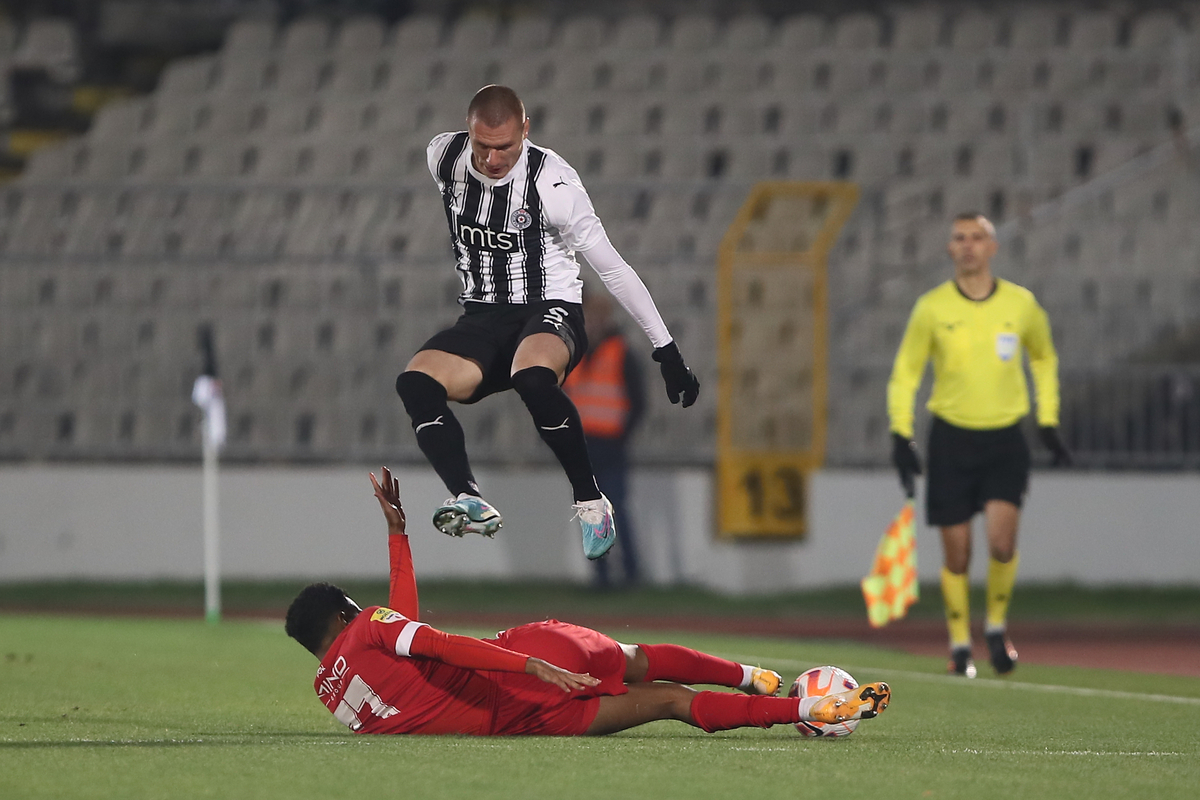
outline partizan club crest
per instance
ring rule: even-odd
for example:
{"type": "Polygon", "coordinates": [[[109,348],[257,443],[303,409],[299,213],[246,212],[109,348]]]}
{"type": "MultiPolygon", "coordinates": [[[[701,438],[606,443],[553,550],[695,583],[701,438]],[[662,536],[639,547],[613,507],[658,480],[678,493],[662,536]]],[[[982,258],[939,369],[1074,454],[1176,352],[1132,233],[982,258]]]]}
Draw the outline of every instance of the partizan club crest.
{"type": "Polygon", "coordinates": [[[532,224],[533,220],[532,216],[528,210],[523,208],[519,208],[513,212],[510,218],[510,224],[518,230],[525,230],[532,224]]]}

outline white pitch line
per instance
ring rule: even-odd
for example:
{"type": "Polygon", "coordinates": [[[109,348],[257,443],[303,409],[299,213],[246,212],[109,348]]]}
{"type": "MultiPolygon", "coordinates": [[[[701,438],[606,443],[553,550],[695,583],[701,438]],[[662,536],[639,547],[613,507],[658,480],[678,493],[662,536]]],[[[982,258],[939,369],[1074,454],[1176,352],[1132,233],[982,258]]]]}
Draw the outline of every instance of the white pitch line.
{"type": "MultiPolygon", "coordinates": [[[[1200,706],[1200,697],[1177,696],[1071,686],[1066,686],[984,678],[966,679],[962,677],[860,665],[839,665],[851,672],[866,673],[884,673],[914,680],[940,683],[944,682],[962,686],[998,689],[1014,689],[1057,693],[1085,697],[1098,697],[1200,706]]],[[[763,659],[759,656],[736,655],[730,657],[744,663],[760,663],[764,661],[803,667],[807,664],[791,659],[763,659]]]]}
{"type": "Polygon", "coordinates": [[[1058,751],[1046,750],[991,750],[968,748],[960,749],[943,749],[942,753],[948,754],[989,755],[1017,755],[1022,756],[1033,755],[1062,756],[1107,756],[1130,757],[1162,757],[1189,756],[1194,754],[1168,751],[1122,751],[1062,750],[1058,751]]]}

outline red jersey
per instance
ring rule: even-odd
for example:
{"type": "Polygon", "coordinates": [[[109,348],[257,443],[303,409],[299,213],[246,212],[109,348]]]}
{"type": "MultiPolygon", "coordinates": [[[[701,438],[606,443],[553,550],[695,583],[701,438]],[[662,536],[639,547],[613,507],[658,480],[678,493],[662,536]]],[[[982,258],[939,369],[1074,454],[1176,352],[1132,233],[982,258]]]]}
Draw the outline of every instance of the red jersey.
{"type": "Polygon", "coordinates": [[[600,633],[552,620],[518,627],[501,633],[495,641],[445,635],[416,620],[417,598],[407,536],[390,535],[391,574],[390,603],[406,606],[404,611],[375,606],[363,610],[334,641],[319,668],[313,685],[325,706],[355,733],[389,733],[503,735],[581,735],[597,714],[599,696],[623,693],[624,656],[619,644],[600,633]],[[589,672],[602,683],[590,689],[570,693],[523,672],[529,654],[574,672],[589,672]]]}

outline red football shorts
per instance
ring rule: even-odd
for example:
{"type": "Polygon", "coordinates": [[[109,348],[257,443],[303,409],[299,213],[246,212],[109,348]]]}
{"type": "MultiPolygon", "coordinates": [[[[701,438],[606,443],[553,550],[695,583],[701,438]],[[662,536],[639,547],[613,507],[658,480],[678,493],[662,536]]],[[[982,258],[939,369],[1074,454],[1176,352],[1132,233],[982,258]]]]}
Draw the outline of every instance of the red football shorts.
{"type": "Polygon", "coordinates": [[[491,734],[496,735],[583,735],[596,716],[600,697],[625,694],[628,690],[624,682],[626,663],[624,651],[614,639],[591,629],[555,620],[548,620],[519,626],[502,632],[493,641],[501,646],[535,657],[572,672],[589,674],[600,680],[600,684],[584,691],[568,693],[532,676],[509,673],[493,673],[503,689],[491,734]]]}

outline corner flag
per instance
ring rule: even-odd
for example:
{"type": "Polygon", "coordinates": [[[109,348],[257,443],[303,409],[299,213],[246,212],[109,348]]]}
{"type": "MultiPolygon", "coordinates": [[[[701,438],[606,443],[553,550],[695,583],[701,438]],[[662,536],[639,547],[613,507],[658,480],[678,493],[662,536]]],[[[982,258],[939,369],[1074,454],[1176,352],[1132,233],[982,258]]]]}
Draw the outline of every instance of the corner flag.
{"type": "Polygon", "coordinates": [[[226,438],[226,414],[221,384],[217,376],[214,344],[211,329],[206,327],[201,332],[199,344],[204,356],[203,373],[197,377],[193,385],[192,402],[203,411],[202,434],[204,444],[218,450],[224,445],[226,438]]]}
{"type": "Polygon", "coordinates": [[[212,329],[206,326],[200,330],[199,345],[204,357],[203,371],[193,385],[192,400],[203,412],[202,431],[202,471],[205,601],[205,617],[211,623],[219,623],[221,612],[219,554],[219,502],[217,472],[218,454],[226,439],[226,414],[221,384],[217,376],[215,353],[212,329]]]}
{"type": "Polygon", "coordinates": [[[861,580],[861,585],[871,626],[877,628],[885,626],[888,622],[905,617],[908,608],[919,599],[919,586],[917,578],[917,560],[913,501],[909,499],[892,521],[879,543],[870,575],[861,580]]]}

